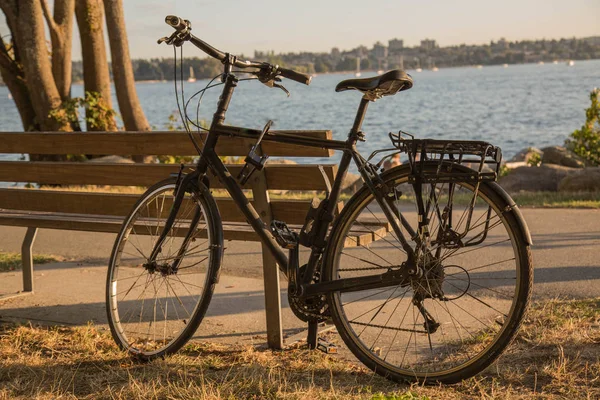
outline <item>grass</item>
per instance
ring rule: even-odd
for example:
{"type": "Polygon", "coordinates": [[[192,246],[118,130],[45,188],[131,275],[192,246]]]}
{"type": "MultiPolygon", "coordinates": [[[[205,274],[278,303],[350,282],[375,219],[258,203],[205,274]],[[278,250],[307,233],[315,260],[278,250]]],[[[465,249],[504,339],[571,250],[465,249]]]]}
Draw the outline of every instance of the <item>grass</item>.
{"type": "Polygon", "coordinates": [[[600,209],[600,192],[520,192],[512,194],[512,197],[519,206],[528,207],[553,208],[581,208],[600,209]]]}
{"type": "MultiPolygon", "coordinates": [[[[0,252],[0,272],[4,272],[16,270],[22,268],[21,254],[17,253],[4,252],[0,252]]],[[[33,254],[33,264],[42,264],[62,261],[61,257],[46,255],[37,255],[33,254]]]]}
{"type": "Polygon", "coordinates": [[[146,364],[135,363],[116,347],[108,334],[92,326],[47,328],[24,325],[0,325],[0,398],[92,398],[161,399],[184,398],[223,399],[420,399],[600,399],[600,299],[580,301],[551,301],[534,305],[516,341],[500,361],[481,375],[452,386],[412,386],[396,384],[379,377],[368,370],[340,358],[298,348],[277,352],[236,345],[223,345],[200,343],[189,344],[178,354],[146,364]]]}

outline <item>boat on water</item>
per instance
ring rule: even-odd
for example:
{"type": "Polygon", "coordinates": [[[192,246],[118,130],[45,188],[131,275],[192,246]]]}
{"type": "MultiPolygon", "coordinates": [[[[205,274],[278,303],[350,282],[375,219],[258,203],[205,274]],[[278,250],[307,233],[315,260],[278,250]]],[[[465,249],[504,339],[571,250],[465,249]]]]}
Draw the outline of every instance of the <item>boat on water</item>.
{"type": "Polygon", "coordinates": [[[483,67],[483,65],[476,65],[475,67],[478,69],[482,69],[483,67]]]}
{"type": "Polygon", "coordinates": [[[506,64],[503,64],[504,69],[505,68],[508,68],[508,64],[504,63],[506,64]]]}
{"type": "Polygon", "coordinates": [[[357,57],[356,60],[356,68],[355,77],[359,77],[361,76],[360,67],[360,57],[357,57]]]}
{"type": "Polygon", "coordinates": [[[422,72],[422,68],[419,67],[418,69],[417,67],[415,71],[418,72],[422,72]]]}
{"type": "Polygon", "coordinates": [[[558,60],[554,60],[553,63],[554,64],[558,64],[558,60]]]}
{"type": "Polygon", "coordinates": [[[539,65],[544,65],[544,62],[543,61],[539,61],[538,64],[539,65]]]}
{"type": "Polygon", "coordinates": [[[575,65],[575,64],[574,60],[570,60],[567,62],[567,66],[571,67],[575,65]]]}
{"type": "Polygon", "coordinates": [[[190,74],[188,80],[187,78],[187,82],[191,83],[196,82],[196,80],[193,68],[194,67],[190,66],[190,74]]]}
{"type": "Polygon", "coordinates": [[[438,72],[439,70],[439,68],[434,66],[431,70],[434,72],[438,72]]]}

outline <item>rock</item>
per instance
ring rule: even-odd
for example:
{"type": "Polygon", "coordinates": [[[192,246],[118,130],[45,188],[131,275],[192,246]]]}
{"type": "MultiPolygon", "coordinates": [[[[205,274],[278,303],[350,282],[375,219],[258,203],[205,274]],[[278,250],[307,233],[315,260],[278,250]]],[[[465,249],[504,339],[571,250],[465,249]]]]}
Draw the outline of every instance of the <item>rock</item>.
{"type": "Polygon", "coordinates": [[[526,163],[536,154],[540,156],[540,159],[543,155],[545,153],[541,150],[537,148],[533,147],[529,147],[527,148],[522,150],[509,160],[508,160],[507,164],[510,163],[522,162],[526,163]]]}
{"type": "Polygon", "coordinates": [[[87,162],[96,163],[127,163],[132,164],[130,163],[135,163],[133,160],[123,157],[115,155],[109,155],[107,156],[100,157],[85,161],[87,162]]]}
{"type": "Polygon", "coordinates": [[[342,182],[342,192],[348,194],[352,194],[362,187],[363,183],[362,179],[359,175],[348,172],[344,178],[342,182]]]}
{"type": "Polygon", "coordinates": [[[529,191],[557,191],[559,182],[568,175],[577,171],[577,169],[563,166],[553,165],[543,165],[539,167],[519,167],[513,170],[507,175],[499,179],[498,183],[508,192],[529,191]]]}
{"type": "Polygon", "coordinates": [[[578,171],[565,177],[559,182],[558,191],[565,192],[578,192],[582,191],[591,192],[600,192],[600,167],[590,167],[578,171]]]}
{"type": "Polygon", "coordinates": [[[528,167],[529,165],[524,161],[510,161],[503,164],[506,168],[511,169],[515,169],[519,167],[528,167]]]}
{"type": "Polygon", "coordinates": [[[550,164],[561,165],[573,168],[585,168],[585,161],[574,153],[561,146],[551,146],[543,149],[542,164],[550,164]]]}

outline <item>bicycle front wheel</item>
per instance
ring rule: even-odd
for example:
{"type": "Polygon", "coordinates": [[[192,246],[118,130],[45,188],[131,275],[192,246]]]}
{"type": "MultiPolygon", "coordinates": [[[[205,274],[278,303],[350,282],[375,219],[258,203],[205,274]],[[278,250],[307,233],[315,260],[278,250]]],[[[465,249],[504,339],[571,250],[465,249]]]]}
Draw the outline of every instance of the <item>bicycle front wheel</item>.
{"type": "Polygon", "coordinates": [[[175,179],[168,179],[150,187],[139,200],[125,220],[115,242],[109,263],[106,292],[108,322],[114,339],[121,348],[140,358],[150,359],[178,351],[195,332],[203,318],[213,293],[221,262],[222,246],[222,230],[217,206],[209,192],[203,185],[185,196],[175,218],[173,226],[169,232],[154,263],[149,262],[150,256],[170,214],[174,198],[175,179]]]}
{"type": "MultiPolygon", "coordinates": [[[[418,252],[417,263],[424,274],[400,285],[346,293],[333,292],[329,297],[332,317],[343,340],[356,357],[377,373],[397,381],[409,381],[453,383],[479,373],[493,362],[511,342],[521,324],[530,295],[532,280],[532,267],[527,232],[524,224],[512,210],[500,187],[494,183],[483,183],[477,188],[470,182],[423,184],[421,194],[426,206],[430,234],[418,252]]],[[[364,188],[354,196],[343,210],[332,232],[324,273],[325,281],[373,275],[400,268],[407,256],[372,193],[364,188]]],[[[400,167],[381,175],[389,191],[388,196],[416,233],[417,227],[416,197],[412,185],[408,184],[408,168],[400,167]]],[[[403,233],[410,243],[411,237],[403,227],[403,233]]]]}

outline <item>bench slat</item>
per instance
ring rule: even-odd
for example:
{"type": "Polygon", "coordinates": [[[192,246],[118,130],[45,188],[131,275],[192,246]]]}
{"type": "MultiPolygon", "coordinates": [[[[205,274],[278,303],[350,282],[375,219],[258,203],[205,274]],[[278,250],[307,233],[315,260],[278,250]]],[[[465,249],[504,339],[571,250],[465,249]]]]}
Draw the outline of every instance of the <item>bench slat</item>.
{"type": "MultiPolygon", "coordinates": [[[[191,141],[185,132],[156,132],[94,132],[78,133],[52,132],[37,133],[29,132],[0,132],[0,153],[51,154],[134,155],[198,155],[191,141]]],[[[263,153],[271,156],[284,157],[329,157],[333,154],[333,150],[272,142],[265,139],[262,145],[263,153]]],[[[219,139],[216,150],[219,155],[226,156],[245,156],[256,141],[252,139],[235,138],[224,136],[219,139]]],[[[326,139],[332,137],[331,131],[325,130],[316,130],[312,131],[277,131],[326,139]]],[[[205,134],[195,134],[196,138],[205,134]]]]}
{"type": "MultiPolygon", "coordinates": [[[[0,213],[0,225],[26,227],[33,227],[50,229],[65,230],[84,231],[108,233],[119,233],[123,219],[118,217],[107,217],[97,218],[82,216],[47,214],[49,215],[10,213],[12,212],[4,213],[0,213]]],[[[249,225],[232,224],[223,224],[224,240],[259,241],[259,238],[249,225]]],[[[141,228],[138,232],[145,232],[141,228]]]]}
{"type": "MultiPolygon", "coordinates": [[[[24,182],[44,184],[85,185],[149,186],[168,177],[172,173],[179,173],[179,164],[113,164],[109,163],[37,162],[0,161],[0,181],[7,182],[24,182]]],[[[268,188],[274,190],[325,190],[326,186],[318,165],[285,164],[268,163],[265,168],[268,188]]],[[[336,170],[335,165],[330,164],[322,166],[332,183],[336,170]]],[[[233,176],[237,176],[243,165],[227,165],[233,176]]],[[[217,179],[211,179],[211,187],[218,188],[224,188],[217,179]]]]}
{"type": "MultiPolygon", "coordinates": [[[[56,213],[49,214],[41,213],[24,213],[9,211],[0,213],[0,225],[11,226],[44,228],[49,229],[83,231],[110,233],[118,233],[121,227],[123,221],[123,217],[111,216],[96,217],[83,215],[56,213]]],[[[238,223],[224,223],[223,228],[225,240],[260,241],[259,238],[249,225],[238,223]]],[[[367,233],[351,231],[348,236],[345,243],[345,247],[354,247],[363,245],[371,235],[367,233]]],[[[140,234],[144,234],[147,230],[141,228],[136,231],[140,234]]],[[[300,228],[299,225],[289,227],[297,232],[300,228]]]]}
{"type": "MultiPolygon", "coordinates": [[[[0,189],[0,209],[51,212],[63,212],[67,210],[71,213],[80,214],[122,216],[127,215],[139,198],[141,194],[125,194],[53,191],[47,190],[10,189],[0,189]]],[[[271,207],[274,218],[285,221],[290,224],[303,224],[309,205],[309,201],[303,200],[272,200],[271,207]]],[[[222,220],[229,222],[246,222],[244,217],[231,199],[221,199],[216,200],[222,220]]],[[[163,207],[164,213],[168,212],[171,203],[168,199],[163,207]]]]}

